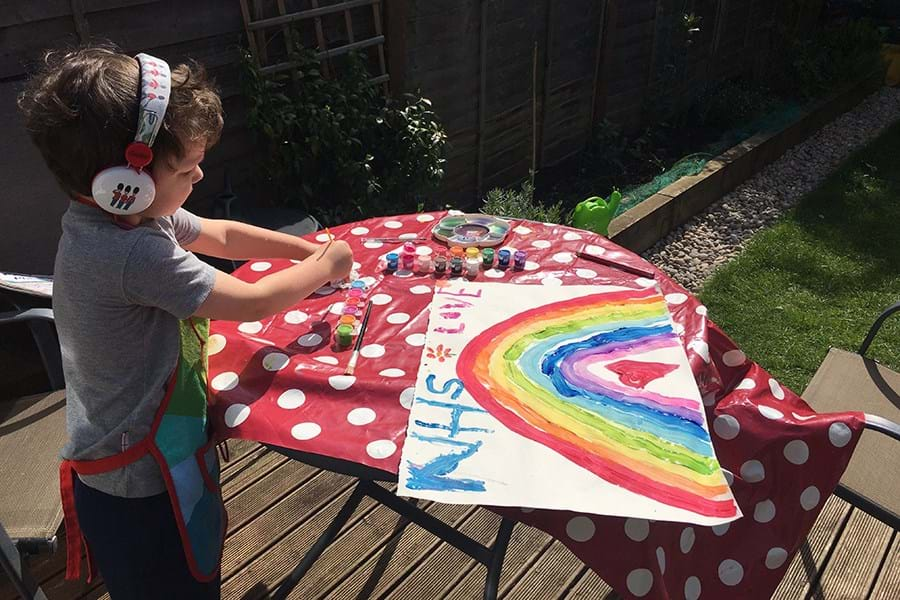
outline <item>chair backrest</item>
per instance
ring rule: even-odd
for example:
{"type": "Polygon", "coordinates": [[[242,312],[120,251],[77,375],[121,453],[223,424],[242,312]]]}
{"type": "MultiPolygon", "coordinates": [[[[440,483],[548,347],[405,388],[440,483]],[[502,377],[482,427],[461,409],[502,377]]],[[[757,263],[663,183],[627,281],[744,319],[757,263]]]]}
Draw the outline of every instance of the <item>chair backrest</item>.
{"type": "MultiPolygon", "coordinates": [[[[900,375],[875,361],[847,351],[832,348],[819,368],[802,397],[818,412],[861,411],[900,424],[900,375]]],[[[900,443],[885,434],[867,430],[863,434],[840,483],[850,494],[850,498],[866,511],[896,528],[900,527],[900,443]]]]}

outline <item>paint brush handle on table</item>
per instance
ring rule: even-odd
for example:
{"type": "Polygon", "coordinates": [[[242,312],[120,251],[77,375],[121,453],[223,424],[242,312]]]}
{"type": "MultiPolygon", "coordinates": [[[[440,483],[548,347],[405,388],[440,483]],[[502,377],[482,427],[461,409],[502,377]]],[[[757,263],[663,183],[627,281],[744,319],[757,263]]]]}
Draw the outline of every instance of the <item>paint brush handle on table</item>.
{"type": "Polygon", "coordinates": [[[360,352],[360,350],[371,312],[372,307],[372,303],[370,300],[367,304],[366,310],[357,337],[353,352],[344,373],[346,375],[353,375],[356,367],[360,352]]]}
{"type": "Polygon", "coordinates": [[[579,251],[576,253],[579,258],[614,268],[631,274],[650,279],[655,279],[655,274],[651,271],[628,265],[627,265],[605,258],[579,251]]]}

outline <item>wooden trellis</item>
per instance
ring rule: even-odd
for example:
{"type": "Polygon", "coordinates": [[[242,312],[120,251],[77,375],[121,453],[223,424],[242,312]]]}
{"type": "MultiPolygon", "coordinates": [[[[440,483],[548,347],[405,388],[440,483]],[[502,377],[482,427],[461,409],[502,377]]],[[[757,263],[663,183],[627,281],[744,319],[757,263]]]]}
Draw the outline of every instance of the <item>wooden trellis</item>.
{"type": "Polygon", "coordinates": [[[319,0],[309,0],[311,8],[292,12],[287,12],[285,0],[276,0],[277,16],[266,17],[264,11],[266,0],[240,0],[241,10],[251,52],[260,67],[260,72],[265,75],[288,71],[299,64],[289,59],[289,47],[295,43],[295,24],[312,21],[315,29],[317,59],[322,63],[325,76],[330,76],[332,68],[330,59],[355,51],[374,47],[377,54],[378,74],[368,80],[371,85],[383,85],[384,93],[388,94],[390,77],[387,71],[385,55],[385,36],[383,32],[381,9],[382,0],[347,0],[324,6],[319,6],[319,0]],[[343,13],[347,42],[334,47],[329,47],[321,18],[343,13]],[[375,35],[359,39],[354,29],[351,8],[371,6],[375,35]],[[268,45],[273,36],[273,30],[280,29],[284,43],[284,52],[270,53],[268,45]],[[275,56],[270,62],[270,54],[275,56]]]}

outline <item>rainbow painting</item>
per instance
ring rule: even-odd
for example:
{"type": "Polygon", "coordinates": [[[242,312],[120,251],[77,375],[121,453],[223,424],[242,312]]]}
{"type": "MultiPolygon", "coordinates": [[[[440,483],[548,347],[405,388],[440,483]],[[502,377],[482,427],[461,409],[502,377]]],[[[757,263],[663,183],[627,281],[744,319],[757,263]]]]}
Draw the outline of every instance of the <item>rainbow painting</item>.
{"type": "Polygon", "coordinates": [[[656,287],[584,286],[555,287],[455,282],[436,290],[425,346],[440,345],[453,351],[448,361],[422,360],[401,465],[400,494],[442,501],[573,510],[600,514],[713,524],[728,522],[741,515],[715,456],[700,395],[662,295],[656,287]],[[451,327],[449,314],[465,325],[451,327]]]}

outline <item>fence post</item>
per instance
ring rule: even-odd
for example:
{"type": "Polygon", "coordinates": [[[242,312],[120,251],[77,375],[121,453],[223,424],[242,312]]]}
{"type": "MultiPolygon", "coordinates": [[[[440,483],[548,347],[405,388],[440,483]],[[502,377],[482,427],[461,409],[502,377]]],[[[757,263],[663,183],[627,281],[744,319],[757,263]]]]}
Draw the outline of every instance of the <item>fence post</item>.
{"type": "Polygon", "coordinates": [[[386,39],[388,55],[388,72],[390,76],[390,85],[391,95],[395,98],[401,97],[404,92],[405,86],[406,48],[406,29],[408,14],[408,0],[386,0],[385,5],[386,33],[386,39]]]}
{"type": "Polygon", "coordinates": [[[480,0],[479,45],[479,76],[480,80],[479,87],[477,146],[477,169],[476,192],[479,201],[483,193],[484,147],[484,140],[486,116],[487,86],[487,17],[489,2],[485,0],[480,0]]]}
{"type": "Polygon", "coordinates": [[[609,73],[612,62],[612,52],[614,45],[618,17],[617,0],[605,0],[599,26],[593,90],[593,95],[589,139],[593,138],[599,115],[605,115],[607,102],[609,73]]]}

